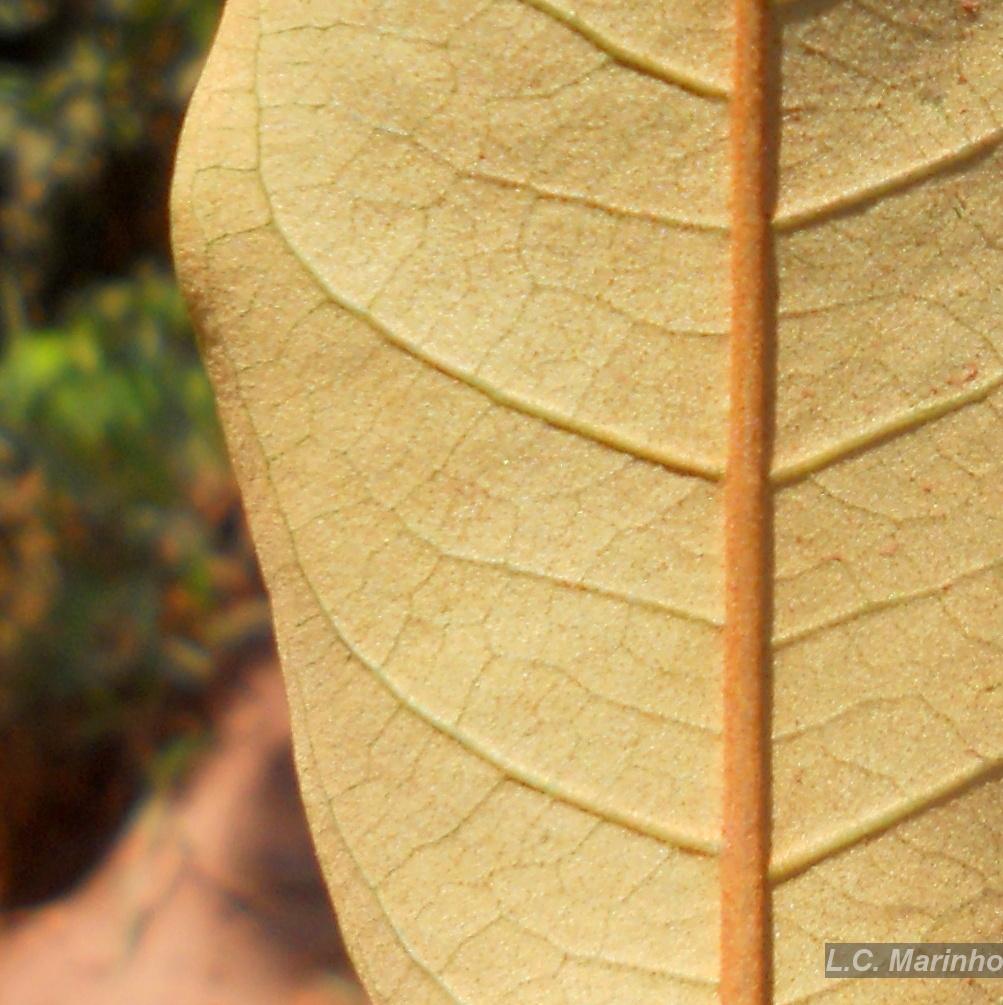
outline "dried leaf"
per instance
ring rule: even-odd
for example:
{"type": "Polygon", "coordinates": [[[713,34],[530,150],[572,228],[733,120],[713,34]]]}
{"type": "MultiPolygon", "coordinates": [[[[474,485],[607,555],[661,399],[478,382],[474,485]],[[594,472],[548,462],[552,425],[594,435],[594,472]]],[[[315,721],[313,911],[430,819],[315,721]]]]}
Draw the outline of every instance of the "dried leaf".
{"type": "Polygon", "coordinates": [[[928,0],[795,0],[774,5],[766,46],[756,34],[757,1],[687,0],[586,0],[572,8],[550,0],[392,0],[388,3],[232,0],[190,115],[175,185],[175,243],[269,584],[293,708],[301,777],[321,858],[355,959],[375,1001],[405,1005],[655,1005],[746,1002],[992,1002],[988,981],[826,982],[821,969],[824,940],[1003,939],[1000,782],[1003,571],[1003,216],[1000,212],[1003,4],[928,0]],[[737,895],[756,894],[760,768],[771,773],[772,946],[761,945],[737,895]],[[773,744],[762,744],[728,680],[751,688],[753,712],[768,699],[773,744]],[[756,450],[772,446],[767,504],[756,503],[756,450]],[[757,103],[769,76],[782,81],[774,110],[757,103]],[[757,206],[773,212],[765,246],[756,245],[757,206]],[[756,647],[772,597],[770,657],[756,647]]]}

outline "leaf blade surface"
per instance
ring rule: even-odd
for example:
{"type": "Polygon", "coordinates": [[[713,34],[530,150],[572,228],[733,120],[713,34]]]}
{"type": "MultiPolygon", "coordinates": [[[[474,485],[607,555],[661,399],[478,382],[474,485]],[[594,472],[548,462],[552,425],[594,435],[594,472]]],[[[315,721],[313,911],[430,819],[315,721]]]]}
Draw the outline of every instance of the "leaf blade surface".
{"type": "MultiPolygon", "coordinates": [[[[408,1002],[713,1002],[718,978],[722,573],[728,295],[726,6],[608,5],[569,12],[526,4],[359,7],[232,0],[189,121],[175,191],[175,241],[268,578],[294,710],[300,768],[317,842],[356,959],[376,1000],[408,1002]]],[[[1000,591],[998,336],[999,219],[991,211],[998,158],[986,55],[999,31],[997,7],[965,35],[943,14],[916,34],[854,4],[782,4],[786,85],[776,248],[780,285],[777,368],[774,819],[777,1002],[820,994],[816,945],[833,932],[923,933],[948,922],[984,936],[999,891],[997,790],[1000,591]],[[946,124],[891,148],[872,122],[911,113],[917,68],[946,87],[946,124]],[[896,68],[867,101],[841,97],[866,45],[896,68]],[[942,899],[902,906],[901,876],[926,867],[942,899]],[[876,141],[873,170],[831,140],[847,130],[876,141]],[[959,60],[976,84],[959,90],[948,77],[959,60]]]]}

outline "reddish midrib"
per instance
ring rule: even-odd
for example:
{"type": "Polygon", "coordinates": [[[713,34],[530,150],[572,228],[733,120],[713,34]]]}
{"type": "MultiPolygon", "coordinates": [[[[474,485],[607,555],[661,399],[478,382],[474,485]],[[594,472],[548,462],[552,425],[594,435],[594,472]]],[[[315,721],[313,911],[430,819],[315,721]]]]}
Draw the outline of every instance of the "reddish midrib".
{"type": "Polygon", "coordinates": [[[725,613],[723,687],[723,804],[721,874],[721,1002],[725,1005],[762,1005],[771,999],[771,979],[768,890],[767,666],[768,596],[768,432],[767,371],[771,338],[768,290],[771,244],[768,210],[766,91],[768,37],[766,0],[735,0],[735,42],[731,112],[731,262],[730,425],[724,489],[725,527],[725,613]]]}

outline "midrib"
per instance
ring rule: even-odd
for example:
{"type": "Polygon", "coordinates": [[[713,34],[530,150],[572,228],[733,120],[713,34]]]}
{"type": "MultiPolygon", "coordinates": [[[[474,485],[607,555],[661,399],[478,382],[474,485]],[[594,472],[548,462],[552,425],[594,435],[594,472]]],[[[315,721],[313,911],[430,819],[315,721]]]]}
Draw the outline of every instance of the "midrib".
{"type": "Polygon", "coordinates": [[[769,515],[768,456],[770,434],[769,379],[772,337],[771,269],[772,247],[768,210],[769,190],[767,82],[769,33],[766,0],[736,0],[730,135],[731,185],[731,247],[730,422],[724,486],[725,536],[725,612],[723,686],[723,796],[721,878],[721,1002],[725,1005],[763,1005],[771,999],[769,899],[767,891],[769,811],[767,635],[769,619],[768,580],[771,530],[769,515]]]}

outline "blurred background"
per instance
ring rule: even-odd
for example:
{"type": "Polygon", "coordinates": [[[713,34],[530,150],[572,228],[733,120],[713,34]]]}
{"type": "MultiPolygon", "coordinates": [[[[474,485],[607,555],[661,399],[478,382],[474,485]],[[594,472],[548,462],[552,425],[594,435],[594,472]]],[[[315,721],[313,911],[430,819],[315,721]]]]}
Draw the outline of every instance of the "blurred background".
{"type": "Polygon", "coordinates": [[[287,722],[263,591],[190,325],[170,268],[167,210],[170,173],[181,120],[219,14],[219,0],[0,0],[0,1002],[12,1005],[154,1005],[361,1004],[311,850],[292,773],[287,722]]]}

